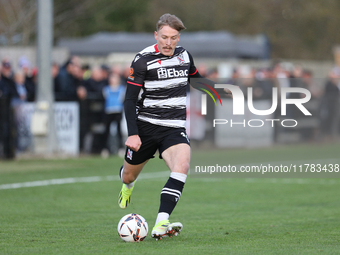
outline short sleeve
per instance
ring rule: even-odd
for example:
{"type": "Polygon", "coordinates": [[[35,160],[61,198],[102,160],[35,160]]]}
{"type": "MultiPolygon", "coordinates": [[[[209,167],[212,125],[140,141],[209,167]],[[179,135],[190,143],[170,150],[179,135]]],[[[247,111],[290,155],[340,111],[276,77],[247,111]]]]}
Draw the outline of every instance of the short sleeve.
{"type": "Polygon", "coordinates": [[[145,77],[146,73],[146,64],[144,60],[140,54],[137,54],[132,63],[130,67],[130,72],[127,81],[128,85],[129,84],[140,86],[143,86],[144,84],[145,77]]]}
{"type": "Polygon", "coordinates": [[[190,62],[189,73],[190,77],[191,75],[195,75],[197,72],[198,71],[194,63],[194,61],[192,55],[188,52],[190,62]]]}

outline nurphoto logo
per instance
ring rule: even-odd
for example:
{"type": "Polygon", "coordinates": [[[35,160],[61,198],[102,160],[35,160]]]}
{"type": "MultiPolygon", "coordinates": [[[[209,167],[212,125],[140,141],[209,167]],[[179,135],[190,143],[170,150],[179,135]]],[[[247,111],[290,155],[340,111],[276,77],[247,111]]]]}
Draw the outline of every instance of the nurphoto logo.
{"type": "MultiPolygon", "coordinates": [[[[215,89],[224,89],[225,91],[229,91],[232,96],[233,104],[233,115],[245,115],[245,101],[247,101],[248,110],[254,115],[263,116],[273,114],[277,110],[278,104],[278,98],[280,93],[280,100],[281,104],[280,107],[282,116],[287,116],[287,105],[294,105],[306,116],[310,116],[312,115],[303,104],[307,103],[311,98],[311,92],[304,88],[292,87],[281,88],[278,95],[278,88],[272,88],[272,104],[269,109],[261,110],[255,108],[253,101],[253,88],[249,87],[247,89],[248,96],[246,100],[242,91],[239,86],[228,84],[215,84],[215,89]],[[292,93],[298,93],[306,95],[302,98],[288,98],[288,94],[292,93]]],[[[297,120],[293,119],[265,119],[265,121],[261,119],[251,119],[246,122],[246,119],[242,122],[236,122],[232,120],[222,119],[213,119],[213,128],[217,125],[224,125],[228,123],[232,126],[236,124],[246,126],[247,123],[249,127],[262,127],[266,121],[272,123],[271,127],[274,127],[274,122],[280,122],[283,127],[294,127],[298,125],[297,120]],[[292,123],[289,126],[288,123],[292,123]]],[[[201,99],[201,114],[206,116],[207,112],[207,93],[212,97],[216,106],[216,103],[211,93],[202,89],[206,94],[202,94],[201,99]]],[[[216,90],[212,91],[216,94],[216,90]]],[[[220,98],[217,93],[218,98],[220,98]]]]}

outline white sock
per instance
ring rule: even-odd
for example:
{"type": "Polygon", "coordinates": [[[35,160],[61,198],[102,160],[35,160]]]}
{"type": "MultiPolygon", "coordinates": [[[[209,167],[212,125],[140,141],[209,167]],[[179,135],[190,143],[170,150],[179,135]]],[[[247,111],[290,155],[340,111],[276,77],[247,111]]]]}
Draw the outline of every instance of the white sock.
{"type": "Polygon", "coordinates": [[[182,182],[185,183],[187,176],[186,174],[175,172],[171,172],[170,177],[177,180],[182,182]]]}
{"type": "Polygon", "coordinates": [[[157,223],[163,220],[168,220],[169,218],[169,214],[164,212],[160,212],[162,213],[158,213],[157,218],[155,224],[155,225],[159,224],[157,223]]]}
{"type": "Polygon", "coordinates": [[[120,172],[120,178],[123,183],[122,173],[123,175],[124,168],[122,168],[122,170],[120,172]]]}
{"type": "Polygon", "coordinates": [[[129,184],[125,184],[125,186],[129,189],[131,189],[133,186],[135,182],[133,180],[133,182],[129,184]]]}
{"type": "MultiPolygon", "coordinates": [[[[130,189],[133,187],[134,183],[134,180],[132,183],[128,184],[126,184],[124,183],[127,188],[130,189]]],[[[124,167],[120,173],[120,175],[121,181],[123,179],[122,176],[124,169],[124,167]]]]}

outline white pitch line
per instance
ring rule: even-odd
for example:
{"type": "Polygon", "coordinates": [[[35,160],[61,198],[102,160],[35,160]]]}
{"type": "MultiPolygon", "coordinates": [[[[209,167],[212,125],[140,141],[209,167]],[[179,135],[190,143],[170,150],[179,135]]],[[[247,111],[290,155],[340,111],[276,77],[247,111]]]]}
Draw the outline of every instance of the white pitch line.
{"type": "MultiPolygon", "coordinates": [[[[117,176],[103,176],[81,177],[73,177],[69,178],[53,179],[37,181],[16,183],[6,184],[0,184],[0,190],[15,189],[31,187],[37,187],[44,186],[57,185],[77,183],[86,183],[106,181],[118,181],[121,179],[117,176]]],[[[337,184],[339,181],[331,180],[320,180],[319,182],[302,179],[288,178],[290,179],[276,178],[263,181],[267,178],[244,178],[245,182],[256,183],[264,182],[269,183],[294,184],[337,184]]],[[[170,175],[169,171],[161,171],[163,172],[147,173],[141,173],[137,179],[152,179],[166,177],[170,175]]],[[[200,178],[198,177],[194,179],[197,180],[210,182],[230,181],[234,179],[224,178],[215,179],[213,178],[200,178]]],[[[269,162],[272,164],[282,162],[269,162]]],[[[335,161],[337,159],[330,159],[335,161]]],[[[299,161],[295,161],[296,164],[299,161]]]]}
{"type": "MultiPolygon", "coordinates": [[[[91,177],[77,177],[69,178],[53,179],[37,181],[17,183],[5,184],[0,185],[0,190],[13,189],[25,188],[30,187],[37,187],[54,185],[58,185],[76,183],[86,183],[106,181],[118,181],[121,179],[117,176],[93,176],[91,177]]],[[[169,176],[169,171],[162,171],[164,172],[147,173],[143,173],[137,178],[140,179],[148,179],[159,178],[169,176]]]]}

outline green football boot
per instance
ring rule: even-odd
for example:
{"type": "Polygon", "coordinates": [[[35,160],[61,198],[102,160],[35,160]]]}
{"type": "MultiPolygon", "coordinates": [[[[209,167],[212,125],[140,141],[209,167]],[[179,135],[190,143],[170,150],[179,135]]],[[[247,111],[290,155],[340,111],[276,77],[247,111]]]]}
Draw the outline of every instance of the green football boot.
{"type": "Polygon", "coordinates": [[[157,240],[162,240],[163,237],[167,236],[171,237],[176,236],[180,233],[183,227],[183,225],[179,222],[174,223],[170,223],[169,220],[162,220],[155,225],[152,231],[151,236],[157,240]]]}
{"type": "Polygon", "coordinates": [[[128,189],[124,183],[122,186],[122,187],[121,191],[120,191],[118,199],[118,203],[120,207],[120,208],[124,209],[129,205],[131,197],[132,192],[134,188],[134,185],[132,188],[128,189]]]}

